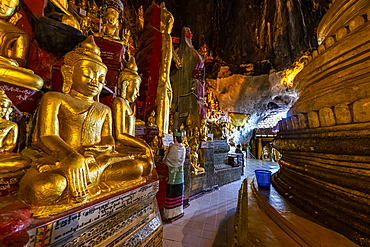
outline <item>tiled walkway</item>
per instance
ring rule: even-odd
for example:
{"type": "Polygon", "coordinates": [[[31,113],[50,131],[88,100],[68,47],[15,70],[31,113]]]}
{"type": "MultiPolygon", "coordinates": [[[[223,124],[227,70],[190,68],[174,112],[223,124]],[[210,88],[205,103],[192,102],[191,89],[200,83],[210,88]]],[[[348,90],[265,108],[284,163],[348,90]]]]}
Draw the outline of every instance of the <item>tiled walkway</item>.
{"type": "Polygon", "coordinates": [[[227,247],[232,246],[234,216],[237,203],[238,191],[242,181],[246,177],[253,178],[255,169],[267,169],[273,171],[277,169],[277,163],[254,160],[249,159],[245,170],[245,174],[242,179],[220,187],[219,189],[196,199],[190,201],[190,206],[185,209],[185,215],[177,221],[164,225],[164,247],[180,247],[178,246],[189,247],[197,246],[204,247],[227,247]]]}
{"type": "Polygon", "coordinates": [[[233,235],[234,217],[237,204],[238,191],[242,181],[246,177],[248,177],[248,243],[244,246],[273,247],[295,247],[304,246],[327,247],[352,247],[357,246],[340,234],[326,228],[297,208],[289,203],[280,196],[272,186],[270,189],[260,189],[255,185],[256,194],[254,195],[251,188],[252,180],[254,176],[254,170],[259,169],[263,169],[270,170],[274,173],[278,168],[277,163],[258,160],[248,159],[242,179],[223,186],[216,190],[210,193],[190,201],[190,206],[185,209],[185,216],[172,223],[164,225],[164,234],[163,247],[229,247],[233,246],[233,235]],[[267,204],[270,208],[266,209],[267,204]]]}

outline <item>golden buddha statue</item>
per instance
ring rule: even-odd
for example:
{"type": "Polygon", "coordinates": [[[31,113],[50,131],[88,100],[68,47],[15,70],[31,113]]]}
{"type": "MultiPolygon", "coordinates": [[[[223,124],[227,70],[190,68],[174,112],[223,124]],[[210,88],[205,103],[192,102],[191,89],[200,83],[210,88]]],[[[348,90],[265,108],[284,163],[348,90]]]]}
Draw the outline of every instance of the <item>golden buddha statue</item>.
{"type": "Polygon", "coordinates": [[[38,90],[42,88],[43,84],[43,80],[38,76],[33,73],[33,71],[19,67],[21,66],[25,66],[27,62],[27,57],[29,45],[29,39],[26,33],[6,21],[14,14],[14,12],[19,3],[19,0],[9,0],[7,1],[0,1],[0,81],[28,88],[34,90],[38,90]]]}
{"type": "Polygon", "coordinates": [[[120,26],[119,20],[121,12],[123,11],[123,5],[121,1],[119,0],[111,0],[107,8],[103,26],[102,31],[99,33],[94,34],[95,36],[115,42],[121,43],[123,42],[119,36],[120,26]]]}
{"type": "Polygon", "coordinates": [[[87,6],[88,4],[87,0],[80,0],[79,3],[79,7],[84,10],[87,10],[87,6]]]}
{"type": "Polygon", "coordinates": [[[9,117],[12,111],[12,103],[10,99],[6,96],[5,92],[1,89],[0,90],[0,132],[1,130],[0,137],[0,142],[1,146],[0,149],[0,153],[10,153],[16,146],[18,132],[18,128],[17,124],[9,120],[9,117]]]}
{"type": "Polygon", "coordinates": [[[202,118],[201,123],[200,133],[200,137],[201,141],[207,141],[208,135],[208,131],[207,120],[206,118],[202,118]]]}
{"type": "Polygon", "coordinates": [[[172,30],[174,21],[174,17],[166,8],[163,1],[160,6],[161,10],[161,20],[160,31],[162,34],[162,45],[161,64],[159,72],[160,77],[158,82],[156,100],[157,110],[156,108],[157,116],[156,122],[159,130],[159,136],[163,137],[164,134],[168,133],[169,123],[170,108],[172,103],[172,96],[173,92],[170,80],[170,70],[172,59],[172,39],[170,34],[172,30]]]}
{"type": "Polygon", "coordinates": [[[187,134],[187,132],[186,132],[184,124],[182,123],[179,128],[181,133],[182,133],[183,139],[183,141],[182,142],[185,147],[188,148],[189,146],[187,134]]]}
{"type": "MultiPolygon", "coordinates": [[[[122,40],[123,44],[129,47],[130,47],[130,41],[131,31],[128,29],[123,29],[122,32],[122,40]]],[[[129,48],[127,52],[131,53],[129,52],[131,52],[129,48]]]]}
{"type": "Polygon", "coordinates": [[[91,0],[93,1],[89,1],[88,6],[88,16],[90,16],[94,18],[99,18],[100,14],[99,15],[100,9],[96,3],[95,0],[91,0]]]}
{"type": "Polygon", "coordinates": [[[190,113],[186,119],[185,124],[186,122],[186,131],[188,139],[189,141],[193,136],[193,132],[194,134],[193,127],[193,123],[190,113]]]}
{"type": "Polygon", "coordinates": [[[143,162],[147,162],[149,167],[153,165],[153,155],[150,147],[143,139],[135,137],[135,130],[136,118],[132,109],[129,103],[134,103],[139,94],[139,89],[141,82],[141,78],[137,72],[138,69],[134,57],[130,57],[125,69],[120,74],[118,84],[118,93],[119,97],[114,97],[112,107],[113,116],[114,136],[117,142],[117,150],[122,153],[139,153],[143,162]]]}
{"type": "Polygon", "coordinates": [[[100,50],[94,42],[93,36],[89,36],[81,45],[65,55],[64,64],[61,68],[64,82],[62,92],[48,92],[42,97],[32,143],[42,150],[34,160],[32,168],[28,170],[20,183],[20,198],[28,203],[41,206],[53,205],[59,202],[65,206],[69,202],[82,202],[95,196],[102,192],[107,192],[114,188],[124,189],[145,182],[144,176],[150,175],[153,167],[132,156],[124,155],[115,151],[115,143],[112,133],[112,117],[110,108],[97,101],[99,95],[104,85],[107,69],[100,56],[100,50]]]}
{"type": "Polygon", "coordinates": [[[90,35],[91,34],[93,34],[93,28],[91,18],[88,16],[86,16],[81,19],[81,28],[82,32],[86,37],[90,35]]]}
{"type": "Polygon", "coordinates": [[[200,167],[198,151],[199,147],[198,142],[199,141],[195,140],[191,143],[190,160],[192,168],[192,169],[191,173],[194,175],[201,174],[199,173],[204,173],[205,171],[203,167],[200,167]]]}
{"type": "Polygon", "coordinates": [[[155,123],[156,119],[155,116],[155,112],[154,110],[150,113],[150,117],[149,115],[148,120],[146,126],[149,127],[157,127],[157,125],[155,123]]]}
{"type": "Polygon", "coordinates": [[[198,126],[194,127],[194,130],[192,139],[196,139],[194,140],[198,141],[200,140],[200,132],[198,127],[196,127],[198,126]]]}
{"type": "Polygon", "coordinates": [[[153,155],[155,159],[156,162],[159,162],[161,159],[159,155],[159,151],[160,147],[159,146],[159,140],[158,136],[154,136],[154,137],[150,143],[150,147],[152,148],[153,155]]]}
{"type": "Polygon", "coordinates": [[[10,99],[6,95],[4,91],[0,88],[0,155],[1,153],[0,162],[0,166],[2,171],[11,167],[17,167],[20,165],[24,165],[30,162],[30,160],[26,158],[20,158],[20,155],[16,153],[12,153],[17,144],[18,130],[18,125],[8,119],[12,111],[12,103],[10,99]]]}
{"type": "Polygon", "coordinates": [[[61,21],[63,24],[68,25],[76,29],[81,31],[81,29],[80,25],[78,21],[72,13],[68,10],[69,6],[69,2],[66,0],[50,0],[51,3],[59,9],[61,10],[59,11],[63,12],[62,16],[61,21]]]}

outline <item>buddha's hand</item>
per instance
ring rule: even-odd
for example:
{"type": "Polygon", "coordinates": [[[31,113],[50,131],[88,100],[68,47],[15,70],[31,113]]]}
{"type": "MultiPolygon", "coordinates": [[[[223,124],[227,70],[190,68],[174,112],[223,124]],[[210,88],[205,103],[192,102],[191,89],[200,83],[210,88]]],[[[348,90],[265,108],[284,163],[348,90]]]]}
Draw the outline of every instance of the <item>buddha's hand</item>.
{"type": "Polygon", "coordinates": [[[150,158],[154,157],[153,156],[153,151],[150,145],[145,142],[143,142],[144,149],[145,155],[146,156],[150,158]]]}
{"type": "Polygon", "coordinates": [[[68,181],[69,186],[72,198],[73,201],[79,202],[84,200],[88,194],[88,184],[91,183],[89,175],[89,169],[84,157],[77,153],[71,153],[62,160],[59,164],[60,168],[65,175],[68,181]]]}
{"type": "Polygon", "coordinates": [[[89,154],[95,156],[99,156],[97,155],[111,153],[114,149],[112,145],[95,145],[97,146],[85,147],[85,154],[89,154]]]}

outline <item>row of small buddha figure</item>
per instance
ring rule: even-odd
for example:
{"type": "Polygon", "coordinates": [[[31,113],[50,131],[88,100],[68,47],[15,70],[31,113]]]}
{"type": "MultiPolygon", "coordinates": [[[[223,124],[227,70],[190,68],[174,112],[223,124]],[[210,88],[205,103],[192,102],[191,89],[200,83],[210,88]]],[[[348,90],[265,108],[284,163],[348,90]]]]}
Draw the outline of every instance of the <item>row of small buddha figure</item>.
{"type": "MultiPolygon", "coordinates": [[[[103,192],[131,187],[145,182],[145,177],[151,173],[154,166],[152,150],[144,141],[134,136],[135,117],[129,104],[135,101],[138,94],[141,79],[137,72],[137,65],[131,57],[127,66],[121,73],[118,84],[119,97],[114,98],[112,109],[97,100],[104,85],[107,68],[100,56],[100,49],[96,46],[93,36],[89,36],[81,45],[65,55],[64,64],[61,69],[63,80],[63,92],[46,92],[42,98],[39,107],[33,134],[33,146],[22,151],[22,155],[10,153],[12,149],[2,147],[3,159],[0,164],[3,169],[17,164],[14,160],[14,155],[18,156],[18,161],[32,159],[31,167],[20,181],[19,197],[29,204],[42,206],[86,201],[103,192]]],[[[15,144],[15,124],[4,118],[0,126],[2,142],[15,144]]],[[[9,111],[9,102],[3,94],[2,98],[6,104],[0,105],[5,113],[9,111]]]]}
{"type": "Polygon", "coordinates": [[[197,127],[192,119],[192,115],[189,114],[185,121],[185,126],[183,122],[180,126],[180,132],[182,132],[183,138],[183,144],[186,148],[190,147],[190,156],[191,170],[191,174],[196,175],[205,172],[205,169],[200,165],[199,156],[199,149],[201,142],[208,141],[208,133],[207,118],[203,117],[200,124],[200,128],[197,127]]]}
{"type": "MultiPolygon", "coordinates": [[[[94,0],[81,0],[77,2],[76,1],[58,0],[50,0],[50,4],[58,8],[63,16],[60,19],[61,22],[65,24],[73,27],[83,32],[85,36],[92,35],[106,39],[115,42],[122,43],[127,45],[128,40],[130,35],[130,31],[121,28],[120,22],[120,18],[122,17],[124,6],[120,0],[110,0],[106,2],[107,4],[105,11],[102,11],[102,8],[98,6],[94,0]],[[105,12],[103,16],[103,24],[101,30],[95,30],[93,23],[93,19],[100,20],[101,12],[105,12]],[[84,16],[80,16],[74,11],[70,11],[74,6],[78,6],[79,8],[87,12],[84,16]],[[122,31],[122,34],[119,32],[122,31]]],[[[50,16],[56,16],[51,14],[50,16]]]]}
{"type": "MultiPolygon", "coordinates": [[[[19,4],[19,0],[10,0],[6,2],[0,0],[0,81],[34,90],[40,90],[43,86],[43,82],[42,78],[34,74],[33,71],[23,68],[27,63],[27,59],[30,41],[26,33],[13,25],[11,19],[14,14],[16,9],[19,4]]],[[[94,35],[110,40],[121,42],[119,35],[119,17],[124,8],[121,2],[112,0],[108,6],[104,25],[101,32],[94,35]]],[[[79,23],[68,10],[68,2],[60,0],[50,0],[50,3],[53,4],[61,10],[66,18],[62,18],[62,22],[81,30],[79,23]]],[[[85,22],[89,19],[82,19],[82,21],[87,28],[85,33],[88,34],[92,32],[86,31],[91,26],[91,22],[85,22]]],[[[126,30],[124,38],[127,39],[130,34],[126,30]]]]}

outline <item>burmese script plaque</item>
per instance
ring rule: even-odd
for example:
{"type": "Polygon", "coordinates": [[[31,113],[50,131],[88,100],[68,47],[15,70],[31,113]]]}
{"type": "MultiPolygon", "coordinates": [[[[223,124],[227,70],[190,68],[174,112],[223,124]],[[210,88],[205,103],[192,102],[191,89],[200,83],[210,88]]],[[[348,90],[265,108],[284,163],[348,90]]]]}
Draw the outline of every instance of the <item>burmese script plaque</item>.
{"type": "MultiPolygon", "coordinates": [[[[99,244],[99,241],[107,240],[111,236],[115,235],[124,229],[128,229],[134,223],[139,227],[143,227],[150,222],[152,225],[155,217],[156,205],[153,201],[158,190],[158,181],[148,184],[122,194],[73,213],[49,223],[49,224],[29,230],[30,240],[27,246],[32,247],[37,246],[41,246],[49,244],[53,246],[75,246],[72,244],[82,244],[86,241],[94,244],[94,246],[99,244]],[[106,233],[106,238],[100,237],[101,233],[106,233]],[[141,222],[139,225],[134,222],[141,222]]],[[[140,229],[131,229],[131,231],[140,231],[140,229]]]]}

